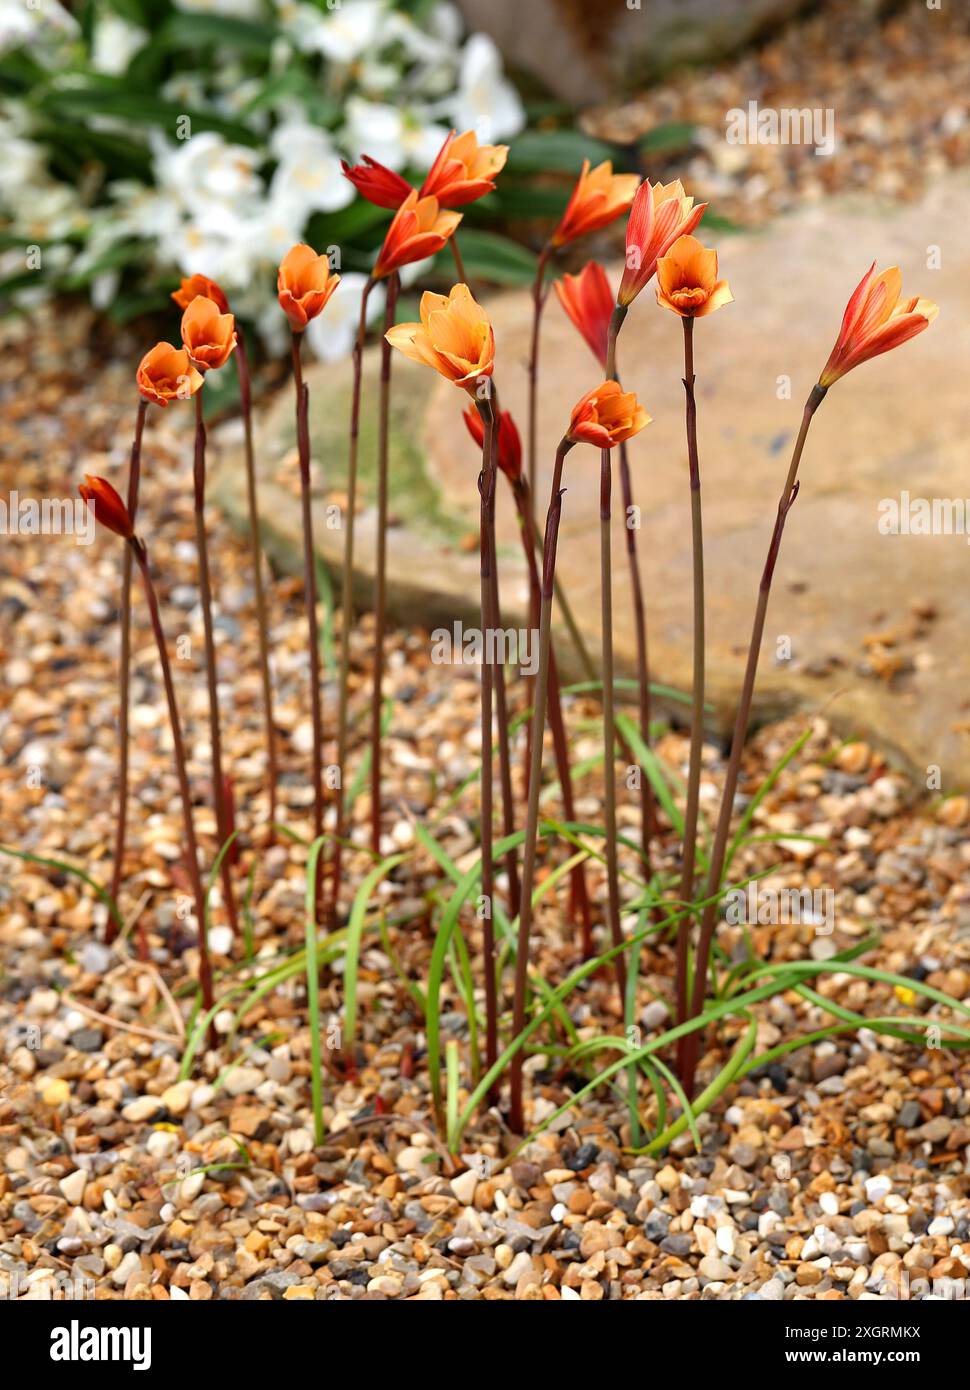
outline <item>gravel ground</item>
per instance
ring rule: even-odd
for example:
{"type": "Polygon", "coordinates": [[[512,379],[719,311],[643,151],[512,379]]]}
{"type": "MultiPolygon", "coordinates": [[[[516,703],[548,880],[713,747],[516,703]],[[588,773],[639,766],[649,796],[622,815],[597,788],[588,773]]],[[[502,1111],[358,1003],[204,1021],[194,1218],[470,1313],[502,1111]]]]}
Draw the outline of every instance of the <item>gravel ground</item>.
{"type": "MultiPolygon", "coordinates": [[[[555,1123],[509,1163],[513,1142],[493,1110],[468,1131],[460,1172],[433,1136],[419,1012],[394,973],[388,948],[414,980],[426,975],[441,881],[430,855],[417,851],[387,883],[388,942],[363,950],[356,1065],[331,1064],[326,1093],[327,1144],[315,1150],[309,1106],[309,1036],[301,977],[261,999],[219,1051],[203,1053],[191,1081],[178,1080],[195,954],[177,917],[179,811],[155,656],[141,603],[136,608],[134,802],[123,911],[149,948],[140,962],[130,933],[111,951],[99,942],[104,909],[74,877],[6,859],[0,872],[0,1036],[2,1040],[0,1288],[37,1299],[71,1285],[100,1298],[868,1298],[908,1277],[964,1279],[970,1268],[970,1104],[959,1054],[864,1033],[822,1042],[746,1079],[699,1120],[701,1152],[685,1134],[657,1161],[632,1154],[626,1109],[606,1091],[555,1123]]],[[[745,851],[744,873],[780,864],[770,884],[832,887],[838,908],[832,936],[798,925],[752,928],[755,950],[774,960],[828,955],[876,929],[881,943],[865,960],[927,981],[962,999],[970,996],[970,895],[966,797],[913,809],[911,788],[862,742],[836,745],[823,720],[758,812],[756,830],[786,837],[745,851]]],[[[36,854],[63,855],[107,881],[112,829],[119,547],[107,536],[84,548],[65,537],[9,539],[1,593],[0,793],[5,841],[36,854]]],[[[83,468],[121,477],[133,405],[127,367],[87,349],[89,323],[75,314],[9,327],[0,367],[0,424],[21,495],[68,495],[83,468]],[[21,390],[25,354],[34,384],[32,407],[21,390]]],[[[476,763],[477,682],[431,663],[425,633],[393,634],[388,686],[398,701],[389,747],[388,847],[409,848],[420,817],[460,866],[476,847],[476,798],[468,792],[437,813],[476,763]]],[[[256,656],[247,553],[216,516],[212,522],[227,730],[244,841],[238,883],[255,864],[252,916],[259,968],[302,942],[303,850],[266,843],[256,656]]],[[[144,514],[170,636],[191,635],[193,656],[176,664],[204,844],[213,852],[189,480],[190,411],[153,412],[146,437],[144,514]]],[[[298,831],[308,831],[303,620],[295,584],[272,586],[272,622],[282,744],[284,818],[298,831]]],[[[925,1001],[834,973],[817,990],[868,1015],[921,1011],[925,1001]]],[[[786,994],[759,1009],[759,1049],[829,1021],[815,1005],[786,994]]],[[[551,1057],[528,1061],[530,1121],[538,1125],[581,1083],[551,1057]]],[[[611,981],[594,979],[573,998],[572,1017],[583,1039],[619,1027],[611,981]]],[[[577,959],[559,910],[548,900],[539,915],[536,964],[552,980],[577,959]]],[[[642,956],[642,1035],[662,1031],[666,1012],[648,991],[667,992],[673,950],[660,944],[642,956]]],[[[801,728],[792,724],[765,729],[750,744],[744,789],[750,794],[801,728]]],[[[593,748],[596,705],[576,698],[568,710],[578,756],[593,748]]],[[[241,970],[241,947],[224,928],[217,891],[213,943],[220,971],[241,970]]],[[[354,637],[355,708],[367,708],[368,621],[354,637]]],[[[712,1038],[702,1072],[713,1074],[740,1033],[734,1023],[712,1038]]],[[[321,1004],[325,1026],[337,1023],[341,976],[324,971],[321,1004]]],[[[657,747],[670,768],[684,772],[686,739],[668,730],[657,747]]],[[[580,783],[579,816],[601,817],[600,788],[592,775],[580,783]]],[[[708,747],[703,805],[714,807],[723,754],[708,747]]],[[[446,1035],[466,1037],[460,1002],[446,989],[446,1035]]],[[[741,928],[724,927],[724,948],[741,958],[741,928]]],[[[636,806],[621,806],[622,828],[636,835],[636,806]]],[[[366,842],[365,799],[356,804],[358,841],[366,842]]],[[[349,860],[351,881],[369,865],[364,851],[349,860]]]]}

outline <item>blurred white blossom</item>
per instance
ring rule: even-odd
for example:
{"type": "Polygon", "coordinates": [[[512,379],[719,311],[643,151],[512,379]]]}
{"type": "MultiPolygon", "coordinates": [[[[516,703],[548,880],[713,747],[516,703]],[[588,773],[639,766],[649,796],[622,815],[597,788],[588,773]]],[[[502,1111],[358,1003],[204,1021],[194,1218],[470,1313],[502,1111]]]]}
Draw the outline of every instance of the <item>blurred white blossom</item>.
{"type": "MultiPolygon", "coordinates": [[[[326,362],[336,361],[346,356],[352,351],[359,325],[362,293],[368,277],[356,272],[341,273],[339,284],[324,312],[312,320],[306,330],[306,336],[315,357],[326,362]]],[[[383,310],[384,288],[378,284],[368,297],[366,318],[369,323],[383,310]]]]}
{"type": "Polygon", "coordinates": [[[144,44],[148,37],[146,31],[109,12],[105,12],[99,16],[95,23],[91,62],[95,71],[110,75],[118,75],[125,72],[132,57],[144,44]]]}
{"type": "Polygon", "coordinates": [[[469,38],[462,52],[458,91],[444,104],[458,130],[475,129],[480,142],[491,143],[509,138],[519,133],[525,124],[525,113],[515,88],[504,78],[500,52],[490,37],[483,34],[474,34],[469,38]]]}

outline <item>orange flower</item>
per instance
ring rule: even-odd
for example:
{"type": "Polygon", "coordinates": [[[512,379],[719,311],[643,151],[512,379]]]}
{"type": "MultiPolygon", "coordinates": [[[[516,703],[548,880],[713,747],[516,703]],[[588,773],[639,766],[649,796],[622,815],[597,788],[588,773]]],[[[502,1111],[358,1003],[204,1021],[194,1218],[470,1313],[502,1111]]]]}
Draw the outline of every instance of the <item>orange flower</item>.
{"type": "Polygon", "coordinates": [[[491,376],[494,368],[494,334],[488,317],[464,283],[454,285],[447,297],[430,292],[424,292],[420,305],[421,322],[396,325],[385,334],[388,342],[413,360],[432,367],[457,385],[472,391],[482,377],[491,376]]]}
{"type": "Polygon", "coordinates": [[[213,301],[217,306],[220,312],[224,314],[229,312],[228,301],[220,286],[214,281],[200,274],[182,279],[179,290],[172,293],[171,297],[180,308],[186,309],[195,297],[203,296],[213,301]]]}
{"type": "Polygon", "coordinates": [[[508,156],[508,146],[479,145],[475,132],[470,130],[458,136],[452,131],[443,144],[421,188],[420,197],[436,197],[441,208],[452,208],[466,204],[495,189],[494,179],[504,167],[508,156]]]}
{"type": "Polygon", "coordinates": [[[321,313],[339,283],[339,276],[331,274],[328,258],[318,254],[308,245],[301,243],[291,248],[281,262],[278,273],[278,298],[294,333],[303,331],[309,321],[321,313]]]}
{"type": "Polygon", "coordinates": [[[158,342],[142,359],[136,372],[136,382],[140,393],[147,400],[165,408],[171,401],[191,398],[203,385],[203,376],[192,364],[185,349],[177,349],[167,342],[158,342]]]}
{"type": "Polygon", "coordinates": [[[181,324],[181,334],[184,347],[192,364],[202,371],[220,368],[225,364],[235,347],[237,339],[234,329],[234,316],[230,313],[220,313],[216,302],[204,295],[200,295],[193,299],[183,313],[181,324]]]}
{"type": "Polygon", "coordinates": [[[395,215],[388,230],[372,274],[375,279],[384,278],[406,265],[435,254],[442,249],[461,221],[462,214],[440,210],[438,200],[433,197],[420,197],[413,189],[395,215]]]}
{"type": "MultiPolygon", "coordinates": [[[[522,477],[522,453],[520,436],[510,411],[499,411],[498,467],[514,485],[522,477]]],[[[472,437],[481,450],[484,443],[484,424],[478,409],[471,403],[463,413],[463,418],[472,437]]]]}
{"type": "Polygon", "coordinates": [[[630,206],[639,184],[639,175],[613,175],[611,160],[604,161],[590,172],[589,160],[584,160],[581,172],[567,206],[551,238],[551,245],[558,248],[583,235],[606,226],[630,206]]]}
{"type": "Polygon", "coordinates": [[[400,175],[364,154],[361,164],[352,166],[345,160],[341,161],[343,174],[355,187],[362,196],[373,205],[386,209],[397,210],[412,191],[411,185],[400,175]]]}
{"type": "Polygon", "coordinates": [[[849,300],[836,344],[819,379],[819,385],[826,389],[854,367],[901,344],[924,330],[939,314],[938,306],[928,299],[913,297],[900,302],[902,282],[899,267],[892,267],[876,275],[874,262],[849,300]]]}
{"type": "Polygon", "coordinates": [[[657,302],[684,318],[706,316],[720,307],[734,301],[727,280],[718,280],[718,259],[716,251],[706,247],[695,237],[688,235],[678,238],[667,254],[657,261],[657,302]]]}
{"type": "Polygon", "coordinates": [[[707,203],[694,206],[694,199],[686,195],[679,179],[669,185],[642,183],[631,207],[626,236],[626,265],[617,299],[618,304],[629,306],[655,273],[658,260],[665,255],[679,237],[693,232],[707,207],[707,203]]]}
{"type": "Polygon", "coordinates": [[[636,435],[650,422],[651,418],[638,402],[634,392],[624,392],[617,381],[609,380],[586,394],[573,409],[567,437],[575,443],[588,443],[600,448],[610,448],[636,435]]]}
{"type": "Polygon", "coordinates": [[[89,506],[93,505],[96,520],[126,540],[132,539],[134,535],[133,527],[126,507],[120,496],[110,483],[104,478],[86,474],[83,481],[79,486],[80,495],[89,506]]]}
{"type": "Polygon", "coordinates": [[[563,308],[602,365],[606,365],[608,329],[615,302],[605,270],[598,262],[590,261],[577,276],[567,274],[555,282],[555,288],[563,308]]]}

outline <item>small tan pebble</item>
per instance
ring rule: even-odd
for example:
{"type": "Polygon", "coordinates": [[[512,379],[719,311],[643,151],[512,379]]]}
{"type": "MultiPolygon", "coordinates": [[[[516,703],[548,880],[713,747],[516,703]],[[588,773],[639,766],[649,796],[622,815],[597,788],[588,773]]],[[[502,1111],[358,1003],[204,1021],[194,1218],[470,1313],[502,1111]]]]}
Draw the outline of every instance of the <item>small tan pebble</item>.
{"type": "Polygon", "coordinates": [[[583,1301],[600,1301],[604,1299],[604,1294],[602,1286],[598,1281],[592,1280],[584,1280],[581,1285],[580,1292],[580,1299],[583,1301]]]}
{"type": "Polygon", "coordinates": [[[391,1275],[385,1275],[376,1276],[368,1282],[367,1287],[369,1292],[381,1293],[389,1297],[396,1297],[401,1293],[403,1285],[401,1280],[391,1275]]]}
{"type": "Polygon", "coordinates": [[[15,1049],[9,1060],[10,1068],[19,1075],[25,1077],[31,1077],[36,1070],[36,1059],[28,1048],[22,1046],[15,1049]]]}
{"type": "Polygon", "coordinates": [[[622,1232],[614,1228],[606,1226],[594,1221],[589,1221],[586,1225],[581,1236],[580,1252],[583,1258],[587,1260],[596,1253],[624,1245],[622,1232]]]}
{"type": "Polygon", "coordinates": [[[256,1067],[239,1066],[229,1073],[225,1082],[225,1091],[231,1096],[235,1097],[252,1092],[264,1082],[264,1073],[256,1067]]]}
{"type": "Polygon", "coordinates": [[[165,1108],[173,1115],[181,1115],[187,1111],[191,1102],[193,1094],[196,1088],[196,1083],[192,1081],[181,1081],[173,1084],[165,1089],[162,1093],[160,1099],[165,1108]]]}
{"type": "Polygon", "coordinates": [[[474,1200],[475,1194],[479,1179],[477,1175],[471,1168],[451,1180],[451,1188],[454,1195],[463,1206],[471,1206],[474,1200]]]}
{"type": "Polygon", "coordinates": [[[809,1263],[804,1263],[799,1265],[796,1271],[796,1282],[801,1286],[813,1286],[821,1282],[825,1276],[823,1271],[813,1264],[809,1263]]]}
{"type": "Polygon", "coordinates": [[[44,1078],[39,1085],[39,1093],[41,1101],[46,1105],[52,1107],[57,1107],[68,1102],[71,1097],[71,1090],[67,1081],[62,1078],[44,1078]]]}
{"type": "Polygon", "coordinates": [[[712,1253],[707,1255],[699,1262],[698,1271],[704,1278],[714,1281],[720,1281],[731,1280],[734,1276],[734,1272],[730,1266],[716,1254],[712,1253]]]}
{"type": "Polygon", "coordinates": [[[512,1247],[503,1243],[496,1246],[493,1253],[495,1261],[499,1269],[504,1270],[508,1269],[512,1261],[514,1254],[512,1247]]]}
{"type": "Polygon", "coordinates": [[[862,741],[854,741],[841,748],[836,756],[836,765],[842,771],[852,775],[858,775],[865,771],[869,766],[871,758],[871,750],[868,744],[862,741]]]}
{"type": "Polygon", "coordinates": [[[121,1116],[130,1123],[139,1123],[152,1119],[161,1113],[165,1107],[161,1098],[156,1096],[142,1096],[123,1107],[121,1116]]]}
{"type": "Polygon", "coordinates": [[[197,1279],[191,1282],[189,1288],[189,1298],[193,1301],[211,1301],[213,1294],[212,1285],[205,1280],[197,1279]]]}
{"type": "Polygon", "coordinates": [[[82,1201],[87,1180],[87,1176],[83,1169],[77,1169],[59,1181],[59,1186],[66,1200],[73,1206],[79,1205],[82,1201]]]}
{"type": "Polygon", "coordinates": [[[658,1172],[655,1179],[658,1185],[664,1193],[670,1193],[680,1184],[680,1174],[672,1166],[667,1165],[658,1172]]]}
{"type": "Polygon", "coordinates": [[[947,797],[937,809],[937,819],[943,824],[951,828],[958,828],[964,826],[970,818],[970,798],[962,795],[947,797]]]}

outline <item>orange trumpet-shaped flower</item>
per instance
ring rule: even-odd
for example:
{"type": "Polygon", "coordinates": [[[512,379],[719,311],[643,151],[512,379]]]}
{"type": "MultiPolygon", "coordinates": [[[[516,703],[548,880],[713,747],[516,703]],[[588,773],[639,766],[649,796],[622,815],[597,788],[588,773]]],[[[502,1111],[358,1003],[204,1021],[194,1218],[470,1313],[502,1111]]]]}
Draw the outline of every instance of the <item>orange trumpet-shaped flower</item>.
{"type": "Polygon", "coordinates": [[[93,505],[96,521],[127,540],[133,539],[134,534],[132,523],[127,509],[121,497],[111,484],[104,478],[86,474],[79,488],[81,496],[89,506],[93,505]]]}
{"type": "Polygon", "coordinates": [[[585,339],[590,348],[602,365],[606,364],[608,331],[615,301],[605,270],[598,262],[591,261],[576,275],[566,274],[554,283],[558,297],[567,315],[585,339]]]}
{"type": "Polygon", "coordinates": [[[657,302],[684,318],[706,316],[720,307],[734,301],[727,280],[718,280],[718,259],[716,251],[706,247],[695,237],[688,235],[678,238],[667,254],[657,261],[657,302]]]}
{"type": "Polygon", "coordinates": [[[195,298],[203,296],[213,301],[217,306],[220,312],[224,314],[229,312],[228,299],[217,282],[199,274],[181,279],[180,288],[172,293],[171,298],[184,311],[195,298]]]}
{"type": "Polygon", "coordinates": [[[462,214],[440,210],[436,197],[420,197],[413,189],[395,215],[388,230],[372,274],[375,279],[384,278],[406,265],[433,255],[442,249],[461,221],[462,214]]]}
{"type": "Polygon", "coordinates": [[[589,160],[584,160],[581,172],[566,208],[551,238],[552,247],[560,247],[581,236],[606,226],[631,205],[640,181],[637,174],[613,175],[611,161],[607,160],[590,170],[589,160]]]}
{"type": "Polygon", "coordinates": [[[651,418],[632,392],[624,392],[617,381],[609,380],[583,396],[573,409],[567,437],[575,443],[588,443],[600,448],[610,448],[636,435],[650,422],[651,418]]]}
{"type": "Polygon", "coordinates": [[[343,174],[353,184],[360,194],[372,204],[385,209],[397,210],[413,190],[408,181],[399,174],[364,154],[361,164],[352,166],[345,160],[341,161],[343,174]]]}
{"type": "MultiPolygon", "coordinates": [[[[522,450],[520,437],[511,412],[507,411],[499,411],[498,467],[514,485],[522,477],[522,450]]],[[[463,413],[463,418],[472,437],[480,448],[483,446],[485,429],[483,420],[475,405],[469,405],[463,413]]]]}
{"type": "Polygon", "coordinates": [[[681,182],[677,180],[668,185],[644,183],[640,186],[631,208],[626,235],[626,264],[616,302],[627,308],[656,272],[657,261],[665,255],[679,237],[693,232],[707,207],[707,203],[695,205],[693,197],[686,195],[681,182]]]}
{"type": "Polygon", "coordinates": [[[876,275],[874,262],[852,295],[845,311],[838,339],[819,379],[819,385],[826,389],[854,367],[901,344],[924,330],[938,316],[939,308],[933,301],[918,296],[900,301],[902,283],[900,270],[894,266],[876,275]]]}
{"type": "Polygon", "coordinates": [[[142,358],[136,373],[136,381],[140,394],[147,400],[165,408],[171,401],[191,398],[203,385],[204,378],[191,362],[185,348],[177,349],[167,342],[159,342],[142,358]]]}
{"type": "Polygon", "coordinates": [[[281,262],[278,273],[278,299],[294,332],[302,332],[309,322],[321,313],[339,283],[340,277],[331,273],[329,261],[325,255],[319,255],[308,245],[301,243],[291,248],[281,262]]]}
{"type": "Polygon", "coordinates": [[[434,196],[441,208],[452,208],[469,203],[494,190],[496,177],[504,167],[508,156],[508,146],[480,145],[474,131],[470,130],[456,136],[453,130],[443,144],[421,188],[420,197],[434,196]]]}
{"type": "Polygon", "coordinates": [[[387,342],[413,360],[432,367],[457,385],[472,392],[482,377],[491,376],[494,366],[494,333],[488,316],[473,297],[466,284],[460,283],[452,287],[448,297],[425,291],[420,302],[421,322],[396,325],[385,334],[387,342]]]}
{"type": "Polygon", "coordinates": [[[203,294],[193,299],[183,313],[181,324],[181,334],[184,347],[192,364],[202,371],[219,368],[224,365],[236,346],[235,320],[231,313],[220,313],[216,302],[203,294]]]}

